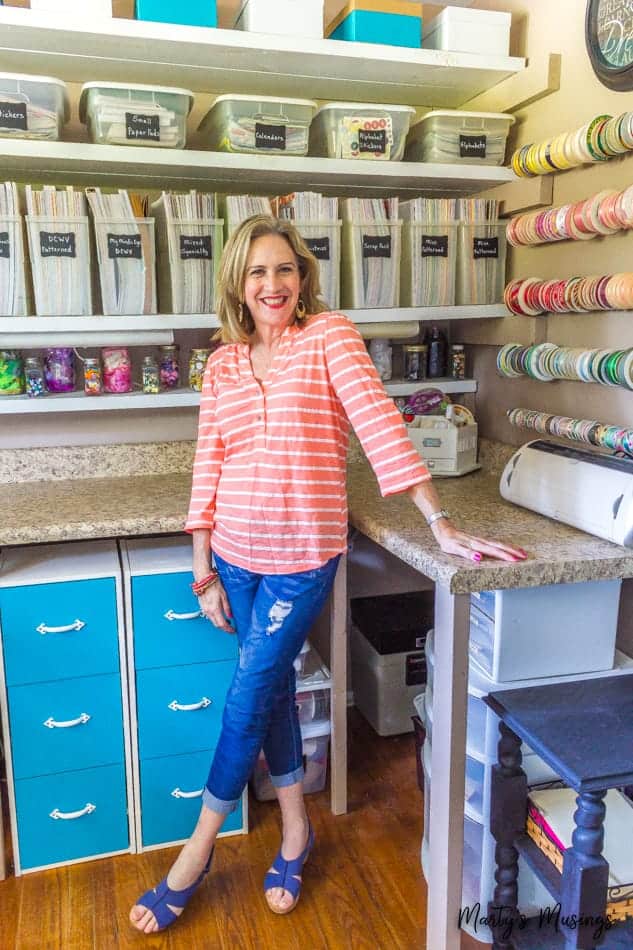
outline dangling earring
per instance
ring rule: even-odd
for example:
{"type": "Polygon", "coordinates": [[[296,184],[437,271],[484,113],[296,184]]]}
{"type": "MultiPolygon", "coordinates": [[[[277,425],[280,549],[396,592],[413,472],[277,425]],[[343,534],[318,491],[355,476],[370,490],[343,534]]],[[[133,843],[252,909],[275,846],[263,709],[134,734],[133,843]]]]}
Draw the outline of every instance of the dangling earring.
{"type": "Polygon", "coordinates": [[[243,306],[241,302],[238,305],[238,321],[242,326],[244,323],[244,317],[243,306]]]}
{"type": "Polygon", "coordinates": [[[306,308],[304,302],[300,296],[297,303],[295,315],[297,320],[301,320],[305,319],[306,315],[306,308]]]}

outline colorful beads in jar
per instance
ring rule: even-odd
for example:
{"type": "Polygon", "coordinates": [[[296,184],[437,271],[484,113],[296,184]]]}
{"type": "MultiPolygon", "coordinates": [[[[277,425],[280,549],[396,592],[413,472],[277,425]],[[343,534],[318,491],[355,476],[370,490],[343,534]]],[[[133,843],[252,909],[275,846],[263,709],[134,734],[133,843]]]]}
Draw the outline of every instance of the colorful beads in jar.
{"type": "Polygon", "coordinates": [[[75,377],[74,354],[72,347],[53,347],[45,350],[44,369],[45,380],[48,391],[54,393],[61,393],[72,392],[75,387],[75,377]]]}
{"type": "Polygon", "coordinates": [[[160,355],[159,374],[160,382],[163,389],[169,389],[176,388],[179,384],[180,378],[179,361],[178,356],[179,352],[179,348],[177,344],[164,345],[159,348],[160,355]]]}
{"type": "Polygon", "coordinates": [[[43,396],[47,394],[42,363],[40,358],[35,356],[26,357],[24,365],[25,385],[26,394],[30,397],[36,397],[43,396]]]}
{"type": "Polygon", "coordinates": [[[101,395],[103,391],[103,384],[101,363],[98,358],[86,358],[84,361],[84,391],[86,395],[101,395]]]}
{"type": "Polygon", "coordinates": [[[127,347],[107,347],[102,350],[103,374],[103,388],[105,392],[119,394],[127,393],[132,391],[132,365],[127,347]]]}
{"type": "Polygon", "coordinates": [[[160,390],[159,368],[156,360],[153,356],[149,355],[143,358],[142,369],[142,388],[144,393],[149,394],[158,394],[160,390]]]}
{"type": "Polygon", "coordinates": [[[459,380],[465,379],[465,350],[463,345],[459,344],[453,344],[450,348],[450,370],[452,378],[459,380]]]}
{"type": "Polygon", "coordinates": [[[25,391],[23,368],[23,361],[18,351],[10,350],[0,350],[0,395],[21,395],[25,391]]]}
{"type": "Polygon", "coordinates": [[[191,350],[189,361],[189,385],[192,390],[200,392],[202,388],[203,377],[211,350],[204,348],[195,348],[191,350]]]}

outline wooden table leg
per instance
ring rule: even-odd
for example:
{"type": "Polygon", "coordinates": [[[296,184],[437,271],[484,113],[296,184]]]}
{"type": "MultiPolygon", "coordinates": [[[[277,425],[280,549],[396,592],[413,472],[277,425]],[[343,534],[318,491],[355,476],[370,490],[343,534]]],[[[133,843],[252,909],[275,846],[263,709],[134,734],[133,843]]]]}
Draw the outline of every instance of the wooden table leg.
{"type": "Polygon", "coordinates": [[[469,595],[454,595],[439,583],[436,587],[434,641],[435,663],[433,695],[433,728],[431,770],[432,793],[431,798],[429,849],[430,856],[427,919],[427,947],[431,950],[460,950],[459,914],[461,905],[464,805],[469,619],[469,595]]]}

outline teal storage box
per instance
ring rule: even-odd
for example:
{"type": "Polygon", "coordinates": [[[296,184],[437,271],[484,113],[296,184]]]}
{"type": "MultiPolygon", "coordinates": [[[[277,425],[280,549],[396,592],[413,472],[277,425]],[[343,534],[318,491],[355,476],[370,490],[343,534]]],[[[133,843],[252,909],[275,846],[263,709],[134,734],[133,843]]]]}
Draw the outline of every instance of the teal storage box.
{"type": "Polygon", "coordinates": [[[405,47],[421,48],[422,43],[422,4],[397,0],[350,0],[326,28],[326,36],[330,39],[381,44],[405,47]]]}
{"type": "Polygon", "coordinates": [[[217,15],[216,0],[188,0],[184,3],[179,3],[174,0],[135,0],[135,19],[187,25],[210,27],[217,27],[217,15]]]}

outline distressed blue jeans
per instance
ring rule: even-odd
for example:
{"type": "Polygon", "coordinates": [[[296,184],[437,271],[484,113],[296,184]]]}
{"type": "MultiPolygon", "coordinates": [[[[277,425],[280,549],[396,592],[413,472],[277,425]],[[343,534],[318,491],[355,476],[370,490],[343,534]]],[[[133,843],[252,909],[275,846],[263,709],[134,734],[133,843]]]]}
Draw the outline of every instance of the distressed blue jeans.
{"type": "Polygon", "coordinates": [[[261,575],[231,564],[214,555],[215,563],[232,610],[239,646],[239,660],[226,699],[221,732],[203,795],[203,803],[217,813],[228,814],[237,808],[242,792],[263,747],[273,785],[279,787],[295,784],[303,779],[302,743],[295,701],[296,684],[293,663],[324,604],[334,582],[339,555],[317,569],[290,574],[261,575]]]}

